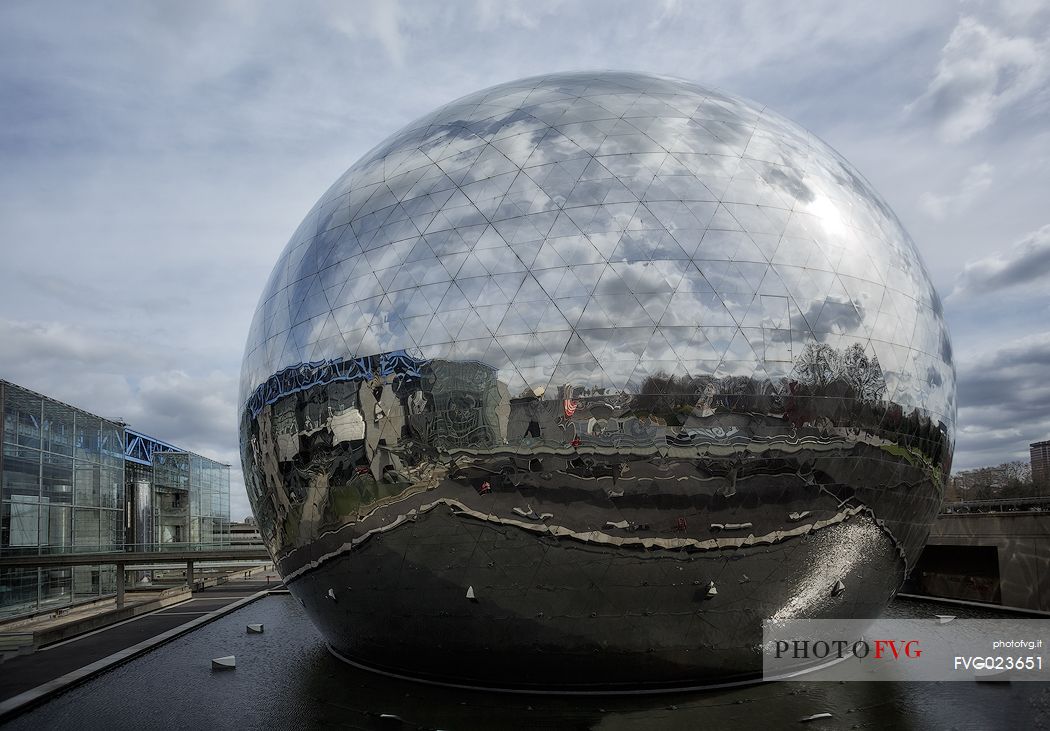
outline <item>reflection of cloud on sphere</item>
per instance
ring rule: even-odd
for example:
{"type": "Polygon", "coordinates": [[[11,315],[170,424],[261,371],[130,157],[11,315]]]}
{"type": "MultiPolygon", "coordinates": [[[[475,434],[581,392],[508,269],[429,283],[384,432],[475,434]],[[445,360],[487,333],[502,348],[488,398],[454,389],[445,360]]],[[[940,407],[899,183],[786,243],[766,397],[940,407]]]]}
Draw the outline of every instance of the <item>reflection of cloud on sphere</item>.
{"type": "Polygon", "coordinates": [[[955,375],[939,302],[911,241],[884,202],[845,161],[806,131],[757,105],[682,81],[634,74],[580,73],[526,79],[482,91],[445,106],[390,137],[347,171],[307,215],[279,259],[261,298],[248,339],[242,375],[242,452],[249,493],[262,530],[288,583],[339,655],[396,673],[467,684],[590,688],[705,683],[753,673],[761,619],[777,616],[874,616],[896,590],[925,541],[952,458],[955,375]],[[326,600],[329,587],[353,587],[352,601],[326,600]]]}

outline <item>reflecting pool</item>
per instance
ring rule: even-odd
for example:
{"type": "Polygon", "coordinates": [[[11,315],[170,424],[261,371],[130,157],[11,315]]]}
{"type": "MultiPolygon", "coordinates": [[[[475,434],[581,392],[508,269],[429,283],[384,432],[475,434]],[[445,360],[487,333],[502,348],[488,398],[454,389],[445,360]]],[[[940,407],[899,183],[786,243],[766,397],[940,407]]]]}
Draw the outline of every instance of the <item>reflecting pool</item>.
{"type": "MultiPolygon", "coordinates": [[[[10,722],[10,729],[270,728],[568,729],[827,728],[932,729],[1045,728],[1050,726],[1050,686],[1035,683],[1003,684],[934,683],[774,683],[717,691],[617,697],[551,697],[453,690],[404,681],[393,680],[348,666],[332,656],[296,601],[288,595],[271,595],[99,677],[10,722]],[[237,657],[236,671],[212,672],[210,658],[231,654],[237,657]],[[798,726],[798,719],[824,711],[834,717],[798,726]],[[246,623],[263,622],[264,634],[247,635],[246,623]]],[[[887,615],[923,617],[946,612],[943,606],[897,600],[888,608],[887,615]]],[[[962,616],[995,616],[953,608],[950,613],[962,616]]]]}

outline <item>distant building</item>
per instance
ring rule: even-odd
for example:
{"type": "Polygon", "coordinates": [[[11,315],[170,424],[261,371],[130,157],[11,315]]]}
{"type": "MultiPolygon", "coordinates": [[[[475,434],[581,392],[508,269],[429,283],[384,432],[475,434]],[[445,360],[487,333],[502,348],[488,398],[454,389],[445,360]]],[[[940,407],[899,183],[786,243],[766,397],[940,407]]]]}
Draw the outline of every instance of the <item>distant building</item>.
{"type": "MultiPolygon", "coordinates": [[[[0,379],[0,411],[2,415],[2,449],[0,453],[0,555],[33,555],[66,552],[115,552],[127,550],[162,550],[166,544],[229,544],[229,466],[129,429],[124,423],[95,415],[0,379]]],[[[116,575],[114,566],[0,569],[0,617],[59,608],[116,592],[116,575]]]]}
{"type": "Polygon", "coordinates": [[[129,512],[127,542],[150,550],[160,544],[223,545],[229,543],[230,508],[229,466],[163,442],[126,427],[125,471],[126,507],[129,512]]]}
{"type": "Polygon", "coordinates": [[[230,541],[232,545],[237,546],[262,544],[262,538],[259,532],[258,527],[253,520],[240,523],[230,523],[230,541]]]}
{"type": "Polygon", "coordinates": [[[1050,482],[1050,440],[1030,444],[1030,457],[1033,483],[1038,486],[1047,486],[1050,482]]]}

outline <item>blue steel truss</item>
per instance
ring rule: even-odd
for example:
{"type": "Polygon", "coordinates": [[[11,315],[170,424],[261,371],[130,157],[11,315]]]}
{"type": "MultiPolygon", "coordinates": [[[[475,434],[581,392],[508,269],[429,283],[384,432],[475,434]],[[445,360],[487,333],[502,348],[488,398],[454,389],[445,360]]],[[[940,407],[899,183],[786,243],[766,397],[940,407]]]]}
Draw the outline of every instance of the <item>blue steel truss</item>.
{"type": "Polygon", "coordinates": [[[264,406],[288,395],[316,386],[342,381],[366,381],[377,377],[394,376],[395,380],[421,378],[423,368],[430,363],[429,359],[415,358],[402,349],[377,355],[343,359],[332,359],[307,363],[300,363],[283,369],[256,388],[248,398],[246,408],[253,418],[258,416],[264,406]]]}
{"type": "Polygon", "coordinates": [[[125,448],[124,455],[126,460],[151,467],[153,455],[158,452],[183,452],[180,448],[125,427],[125,448]]]}

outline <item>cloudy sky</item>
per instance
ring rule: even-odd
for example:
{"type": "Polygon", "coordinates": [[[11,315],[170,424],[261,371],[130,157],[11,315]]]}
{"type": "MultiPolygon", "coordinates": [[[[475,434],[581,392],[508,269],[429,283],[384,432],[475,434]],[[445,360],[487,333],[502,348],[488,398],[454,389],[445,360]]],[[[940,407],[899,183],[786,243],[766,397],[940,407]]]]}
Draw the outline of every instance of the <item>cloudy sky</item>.
{"type": "Polygon", "coordinates": [[[1050,2],[750,2],[580,3],[550,1],[406,2],[9,2],[0,5],[0,376],[234,464],[234,518],[248,514],[237,457],[236,387],[245,336],[260,290],[283,245],[306,211],[344,169],[389,133],[444,102],[494,83],[550,71],[605,68],[648,71],[684,77],[763,102],[815,132],[855,164],[892,205],[918,244],[945,303],[960,375],[960,425],[956,467],[965,468],[1026,457],[1029,441],[1050,438],[1050,204],[1050,2]]]}

